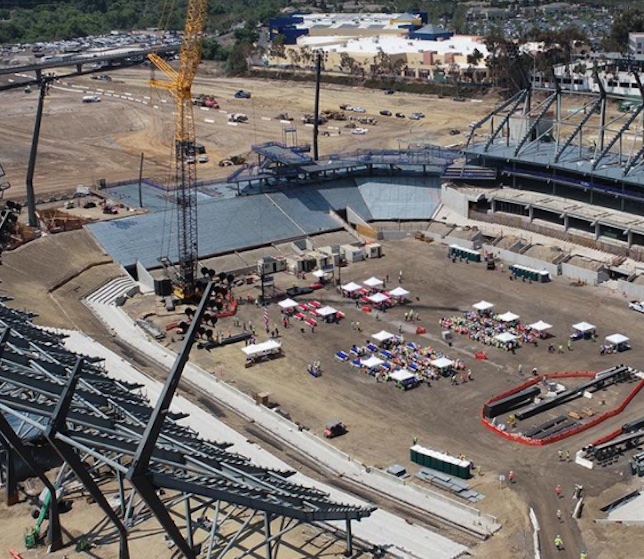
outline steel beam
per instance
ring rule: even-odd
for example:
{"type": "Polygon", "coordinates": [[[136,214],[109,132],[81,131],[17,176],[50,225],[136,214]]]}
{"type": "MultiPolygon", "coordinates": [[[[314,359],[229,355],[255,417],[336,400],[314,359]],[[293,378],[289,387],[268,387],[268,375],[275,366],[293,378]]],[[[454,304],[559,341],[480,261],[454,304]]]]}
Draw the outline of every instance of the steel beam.
{"type": "Polygon", "coordinates": [[[474,124],[471,129],[465,144],[469,146],[471,140],[473,139],[475,131],[479,128],[489,120],[493,118],[501,111],[516,101],[520,97],[526,93],[523,90],[518,92],[498,106],[490,113],[474,124]]]}
{"type": "Polygon", "coordinates": [[[594,171],[603,159],[609,152],[616,142],[621,138],[623,134],[630,126],[640,115],[644,109],[644,105],[642,105],[634,112],[628,118],[624,124],[611,140],[608,143],[603,149],[592,164],[591,169],[594,171]]]}
{"type": "Polygon", "coordinates": [[[530,126],[517,146],[514,151],[514,157],[518,156],[525,143],[526,143],[548,110],[557,99],[558,95],[555,93],[547,98],[544,102],[544,106],[538,116],[530,126]]]}
{"type": "Polygon", "coordinates": [[[508,122],[510,118],[515,112],[520,105],[525,99],[527,94],[527,90],[522,90],[517,96],[517,97],[509,111],[502,119],[500,124],[493,130],[489,138],[484,147],[484,152],[487,152],[492,143],[508,122]]]}
{"type": "Polygon", "coordinates": [[[589,110],[578,124],[573,132],[570,134],[559,148],[555,156],[553,161],[557,163],[567,147],[571,144],[574,139],[593,115],[595,110],[600,106],[604,99],[600,98],[591,105],[589,110]]]}
{"type": "Polygon", "coordinates": [[[213,282],[209,282],[196,312],[181,349],[171,370],[144,432],[129,470],[126,475],[128,479],[148,506],[177,547],[188,559],[192,559],[196,556],[194,551],[185,539],[167,511],[147,476],[150,460],[161,431],[175,393],[180,381],[199,327],[200,322],[214,287],[213,282]]]}
{"type": "Polygon", "coordinates": [[[50,492],[51,496],[49,516],[48,537],[50,550],[55,551],[62,548],[62,536],[59,518],[56,490],[40,467],[32,457],[30,452],[23,444],[19,437],[14,432],[4,415],[0,412],[0,432],[4,438],[20,457],[43,483],[50,492]]]}
{"type": "MultiPolygon", "coordinates": [[[[58,438],[57,433],[66,431],[66,417],[74,397],[74,392],[78,383],[83,364],[83,359],[79,358],[72,372],[57,404],[50,422],[45,432],[48,441],[79,479],[119,532],[120,543],[119,552],[119,559],[129,559],[129,553],[127,537],[127,530],[108,502],[103,493],[94,480],[73,448],[58,438]]],[[[52,503],[56,500],[54,494],[52,503]]]]}

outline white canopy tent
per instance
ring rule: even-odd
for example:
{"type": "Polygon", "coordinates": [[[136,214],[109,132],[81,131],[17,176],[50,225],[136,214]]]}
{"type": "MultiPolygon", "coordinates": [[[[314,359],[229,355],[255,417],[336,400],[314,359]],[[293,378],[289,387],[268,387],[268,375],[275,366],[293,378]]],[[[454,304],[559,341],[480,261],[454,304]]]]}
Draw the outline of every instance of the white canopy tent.
{"type": "Polygon", "coordinates": [[[552,325],[547,323],[542,320],[538,321],[538,322],[528,325],[528,328],[540,332],[542,332],[552,328],[552,325]]]}
{"type": "Polygon", "coordinates": [[[330,306],[327,306],[317,309],[316,314],[320,316],[325,317],[333,315],[337,313],[338,311],[334,308],[330,306]]]}
{"type": "Polygon", "coordinates": [[[389,375],[389,379],[398,382],[402,382],[417,377],[413,373],[406,369],[400,369],[395,371],[389,375]]]}
{"type": "Polygon", "coordinates": [[[575,324],[571,327],[576,330],[582,333],[586,333],[594,331],[596,328],[596,326],[586,322],[582,322],[575,324]]]}
{"type": "Polygon", "coordinates": [[[607,336],[605,339],[609,344],[617,346],[618,345],[627,343],[629,340],[629,338],[621,334],[618,333],[607,336]]]}
{"type": "Polygon", "coordinates": [[[275,340],[270,340],[257,344],[252,344],[240,349],[249,357],[254,357],[278,353],[281,351],[281,343],[275,340]]]}
{"type": "Polygon", "coordinates": [[[379,292],[374,294],[367,297],[368,300],[376,304],[379,304],[389,300],[390,298],[385,295],[384,294],[379,292]]]}
{"type": "Polygon", "coordinates": [[[506,344],[516,340],[518,337],[515,335],[508,332],[503,332],[493,337],[502,343],[506,344]]]}
{"type": "Polygon", "coordinates": [[[321,270],[316,270],[312,272],[312,275],[318,278],[322,278],[328,273],[321,270]]]}
{"type": "Polygon", "coordinates": [[[395,337],[395,335],[386,331],[383,330],[371,336],[374,339],[381,342],[391,339],[395,337]]]}
{"type": "Polygon", "coordinates": [[[484,300],[482,300],[472,306],[474,307],[473,308],[478,311],[484,311],[489,310],[494,307],[494,304],[488,302],[484,300]]]}
{"type": "Polygon", "coordinates": [[[500,321],[505,322],[512,322],[517,320],[520,318],[519,315],[517,315],[509,311],[497,317],[500,321]]]}
{"type": "Polygon", "coordinates": [[[351,293],[361,289],[363,287],[362,286],[354,282],[350,282],[346,284],[341,286],[341,289],[346,292],[351,293]]]}
{"type": "Polygon", "coordinates": [[[367,359],[359,361],[361,365],[370,369],[381,365],[385,362],[383,360],[377,357],[372,355],[367,359]]]}
{"type": "Polygon", "coordinates": [[[363,282],[363,284],[373,289],[376,288],[381,287],[384,283],[383,281],[373,276],[363,282]]]}
{"type": "Polygon", "coordinates": [[[441,357],[434,360],[430,361],[430,365],[438,369],[446,369],[454,365],[454,361],[451,360],[445,357],[441,357]]]}
{"type": "Polygon", "coordinates": [[[389,295],[393,297],[399,298],[403,298],[407,296],[411,292],[399,286],[389,291],[389,295]]]}
{"type": "Polygon", "coordinates": [[[291,309],[298,306],[298,303],[292,299],[288,298],[278,302],[278,305],[283,309],[291,309]]]}

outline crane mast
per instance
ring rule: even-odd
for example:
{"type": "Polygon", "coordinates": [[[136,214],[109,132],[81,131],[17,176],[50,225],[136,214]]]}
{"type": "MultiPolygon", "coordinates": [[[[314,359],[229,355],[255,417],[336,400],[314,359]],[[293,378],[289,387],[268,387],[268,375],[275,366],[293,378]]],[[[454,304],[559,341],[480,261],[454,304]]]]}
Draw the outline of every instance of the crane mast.
{"type": "Polygon", "coordinates": [[[189,0],[186,21],[180,49],[178,71],[156,53],[147,55],[154,66],[165,74],[166,80],[150,79],[150,84],[170,91],[175,100],[174,167],[174,183],[178,222],[178,277],[177,293],[184,299],[193,296],[197,277],[198,255],[197,202],[196,181],[196,155],[195,128],[191,89],[201,57],[201,50],[207,4],[207,0],[189,0]]]}

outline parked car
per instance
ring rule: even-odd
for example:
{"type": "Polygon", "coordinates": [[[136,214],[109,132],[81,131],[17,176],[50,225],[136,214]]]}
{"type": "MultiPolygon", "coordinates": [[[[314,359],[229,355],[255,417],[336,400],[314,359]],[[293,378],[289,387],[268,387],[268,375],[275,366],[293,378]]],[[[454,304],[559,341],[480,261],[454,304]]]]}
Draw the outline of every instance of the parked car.
{"type": "Polygon", "coordinates": [[[405,114],[401,112],[396,112],[395,115],[396,118],[405,118],[405,114]]]}
{"type": "Polygon", "coordinates": [[[644,313],[644,301],[631,301],[629,304],[629,308],[638,312],[644,313]]]}
{"type": "Polygon", "coordinates": [[[387,95],[392,95],[396,92],[392,89],[389,89],[384,91],[384,93],[387,95]]]}
{"type": "Polygon", "coordinates": [[[209,158],[208,155],[207,155],[204,154],[200,155],[198,159],[199,163],[205,163],[209,162],[209,158]]]}
{"type": "Polygon", "coordinates": [[[353,107],[352,110],[353,112],[360,113],[366,113],[366,109],[365,109],[362,107],[353,107]]]}
{"type": "Polygon", "coordinates": [[[379,114],[383,116],[392,116],[392,112],[388,110],[381,110],[379,114]]]}
{"type": "Polygon", "coordinates": [[[455,129],[451,129],[449,133],[451,135],[456,135],[460,134],[460,131],[461,130],[453,128],[455,129]]]}
{"type": "Polygon", "coordinates": [[[243,90],[239,90],[234,94],[234,98],[243,99],[247,99],[251,98],[251,93],[243,90]]]}
{"type": "Polygon", "coordinates": [[[367,133],[367,129],[359,127],[357,127],[353,129],[351,133],[355,135],[364,135],[367,133]]]}
{"type": "Polygon", "coordinates": [[[416,113],[411,113],[408,118],[412,120],[420,120],[421,117],[416,113]]]}

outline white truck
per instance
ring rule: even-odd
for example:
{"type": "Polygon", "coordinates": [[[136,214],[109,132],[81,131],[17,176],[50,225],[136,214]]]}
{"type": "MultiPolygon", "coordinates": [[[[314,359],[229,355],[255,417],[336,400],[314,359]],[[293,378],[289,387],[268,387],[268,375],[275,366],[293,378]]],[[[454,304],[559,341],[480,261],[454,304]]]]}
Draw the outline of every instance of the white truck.
{"type": "Polygon", "coordinates": [[[98,95],[87,95],[82,97],[82,102],[85,103],[96,103],[101,101],[101,97],[98,95]]]}
{"type": "Polygon", "coordinates": [[[631,301],[629,304],[629,308],[638,312],[644,313],[644,301],[631,301]]]}
{"type": "Polygon", "coordinates": [[[228,115],[228,121],[230,122],[241,123],[246,122],[248,121],[248,117],[246,114],[242,113],[232,113],[228,115]]]}

